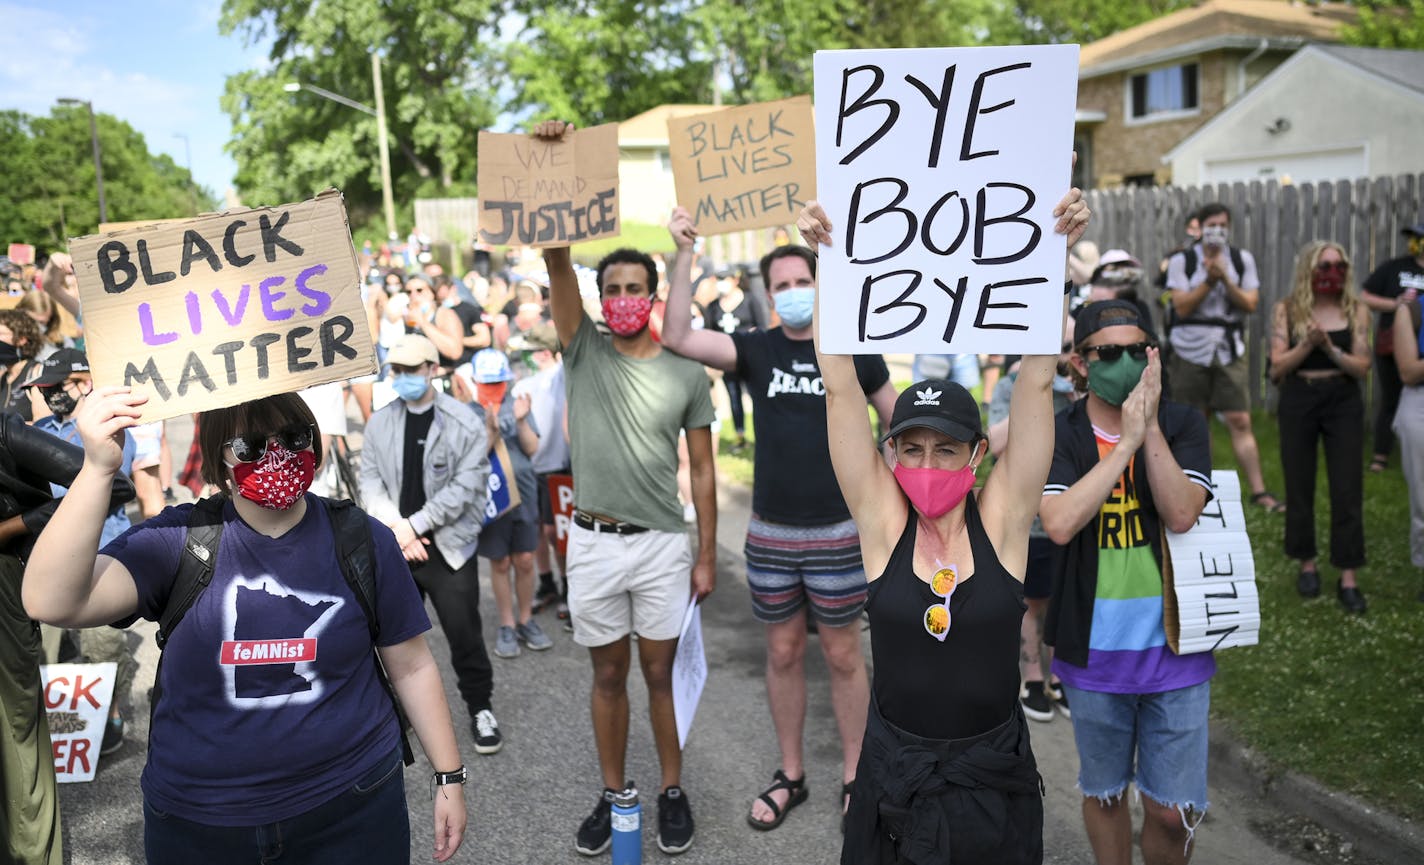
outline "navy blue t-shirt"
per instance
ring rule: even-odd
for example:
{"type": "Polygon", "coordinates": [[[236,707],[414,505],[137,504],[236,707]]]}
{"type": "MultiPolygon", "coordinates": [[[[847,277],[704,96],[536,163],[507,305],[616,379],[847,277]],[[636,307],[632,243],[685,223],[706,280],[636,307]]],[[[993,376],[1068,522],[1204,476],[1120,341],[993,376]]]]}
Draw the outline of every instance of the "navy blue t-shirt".
{"type": "MultiPolygon", "coordinates": [[[[330,522],[317,498],[307,495],[307,511],[300,522],[279,539],[262,535],[243,522],[228,501],[213,580],[174,630],[164,652],[160,699],[154,717],[142,789],[155,809],[207,825],[245,826],[269,823],[299,815],[335,797],[399,746],[399,732],[391,701],[376,677],[368,621],[339,567],[330,522]]],[[[101,551],[129,569],[138,590],[138,617],[156,621],[161,616],[176,576],[192,504],[168,508],[114,540],[101,551]]],[[[401,643],[431,628],[419,592],[389,528],[371,519],[375,552],[377,609],[383,647],[401,643]]]]}

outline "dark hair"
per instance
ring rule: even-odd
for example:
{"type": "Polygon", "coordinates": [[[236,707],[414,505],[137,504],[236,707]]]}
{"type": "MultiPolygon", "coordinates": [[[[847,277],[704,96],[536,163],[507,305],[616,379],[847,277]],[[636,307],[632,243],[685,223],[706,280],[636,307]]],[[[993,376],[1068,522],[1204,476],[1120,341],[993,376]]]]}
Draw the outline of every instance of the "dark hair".
{"type": "Polygon", "coordinates": [[[656,266],[650,256],[635,249],[624,247],[613,251],[607,255],[598,263],[596,282],[600,297],[603,292],[603,282],[605,273],[608,267],[618,264],[627,264],[640,265],[645,268],[647,275],[647,289],[650,295],[655,291],[658,285],[658,278],[656,266]]]}
{"type": "Polygon", "coordinates": [[[293,425],[309,424],[316,428],[312,445],[317,465],[321,464],[323,456],[321,433],[317,420],[306,402],[295,393],[282,393],[232,406],[209,410],[199,414],[198,440],[202,463],[202,479],[223,491],[228,492],[227,472],[223,459],[224,445],[237,435],[255,432],[275,432],[293,425]]]}
{"type": "Polygon", "coordinates": [[[34,359],[43,347],[42,335],[38,325],[26,312],[11,307],[11,309],[0,310],[0,325],[4,325],[12,331],[14,339],[14,347],[21,358],[27,360],[34,359]]]}
{"type": "Polygon", "coordinates": [[[760,260],[760,269],[765,290],[769,295],[772,290],[770,271],[772,263],[778,259],[790,256],[798,257],[805,261],[809,268],[812,276],[816,275],[817,256],[807,247],[794,244],[790,244],[773,249],[760,260]]]}
{"type": "Polygon", "coordinates": [[[1188,210],[1183,217],[1183,227],[1189,227],[1193,221],[1200,222],[1200,213],[1196,210],[1188,210]]]}
{"type": "Polygon", "coordinates": [[[1196,215],[1200,222],[1204,224],[1206,220],[1217,215],[1225,214],[1229,223],[1231,220],[1231,212],[1229,207],[1222,203],[1218,202],[1212,202],[1204,205],[1197,211],[1196,215]]]}

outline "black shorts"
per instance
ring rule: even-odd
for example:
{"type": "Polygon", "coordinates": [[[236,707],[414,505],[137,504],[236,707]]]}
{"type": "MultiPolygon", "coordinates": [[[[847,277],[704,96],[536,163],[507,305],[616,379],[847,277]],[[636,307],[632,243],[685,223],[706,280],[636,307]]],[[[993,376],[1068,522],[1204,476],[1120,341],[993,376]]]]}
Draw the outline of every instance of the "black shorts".
{"type": "Polygon", "coordinates": [[[540,520],[541,524],[551,526],[555,525],[553,505],[549,490],[549,485],[548,481],[551,475],[566,475],[571,474],[571,468],[566,468],[553,472],[537,474],[537,495],[540,520]]]}
{"type": "Polygon", "coordinates": [[[1027,563],[1024,584],[1024,594],[1026,598],[1047,599],[1052,595],[1055,544],[1046,537],[1029,537],[1027,563]]]}

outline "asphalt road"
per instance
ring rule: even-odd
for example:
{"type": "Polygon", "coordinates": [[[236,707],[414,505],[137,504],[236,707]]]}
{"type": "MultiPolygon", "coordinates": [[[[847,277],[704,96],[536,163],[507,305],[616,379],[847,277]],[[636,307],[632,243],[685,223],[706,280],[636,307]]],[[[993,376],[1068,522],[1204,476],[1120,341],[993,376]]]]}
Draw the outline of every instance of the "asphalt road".
{"type": "MultiPolygon", "coordinates": [[[[748,490],[726,485],[719,491],[719,587],[704,604],[703,623],[710,675],[684,754],[684,781],[698,826],[694,847],[678,859],[687,865],[752,865],[839,862],[840,752],[830,705],[826,670],[813,637],[808,650],[807,772],[810,797],[774,832],[753,831],[744,820],[751,800],[767,784],[778,759],[763,684],[764,648],[761,628],[752,620],[740,552],[750,505],[748,490]]],[[[502,752],[485,758],[474,753],[467,713],[455,690],[446,643],[437,625],[428,637],[442,670],[471,779],[467,792],[470,831],[454,863],[574,863],[588,861],[573,850],[573,834],[594,803],[600,783],[588,712],[589,660],[549,612],[539,618],[556,643],[551,651],[495,660],[495,711],[506,739],[502,752]]],[[[94,782],[61,787],[67,862],[101,865],[142,862],[142,812],[138,780],[144,763],[148,705],[145,698],[157,659],[152,623],[140,623],[130,633],[141,663],[125,748],[102,761],[94,782]]],[[[1048,724],[1030,724],[1034,748],[1047,789],[1044,835],[1047,863],[1092,863],[1074,785],[1077,767],[1070,723],[1060,718],[1048,724]]],[[[1277,850],[1252,828],[1283,825],[1283,816],[1262,809],[1240,792],[1212,787],[1210,815],[1197,832],[1196,862],[1229,865],[1284,865],[1301,861],[1277,850]]],[[[630,677],[632,716],[627,774],[652,789],[659,773],[646,717],[646,695],[636,670],[630,677]]],[[[430,861],[432,847],[429,766],[421,757],[405,774],[412,823],[412,862],[430,861]]],[[[653,840],[655,805],[644,795],[644,858],[650,862],[666,859],[653,840]]],[[[170,440],[179,466],[191,432],[186,420],[170,422],[170,440]]],[[[483,604],[488,640],[494,607],[486,583],[483,604]]]]}

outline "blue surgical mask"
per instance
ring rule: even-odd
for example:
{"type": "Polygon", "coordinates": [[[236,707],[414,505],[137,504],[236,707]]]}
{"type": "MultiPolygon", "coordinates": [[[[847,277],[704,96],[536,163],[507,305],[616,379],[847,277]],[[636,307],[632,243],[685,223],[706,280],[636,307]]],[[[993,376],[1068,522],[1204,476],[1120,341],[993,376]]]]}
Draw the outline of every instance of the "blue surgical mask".
{"type": "Polygon", "coordinates": [[[1070,376],[1063,376],[1055,374],[1052,383],[1052,392],[1062,394],[1070,394],[1074,392],[1075,388],[1074,382],[1070,376]]]}
{"type": "Polygon", "coordinates": [[[815,289],[807,287],[787,288],[774,296],[775,308],[784,325],[793,329],[801,329],[811,324],[815,302],[815,289]]]}
{"type": "Polygon", "coordinates": [[[424,375],[413,373],[399,373],[393,377],[393,388],[398,396],[405,401],[417,401],[425,395],[429,387],[429,381],[424,375]]]}

